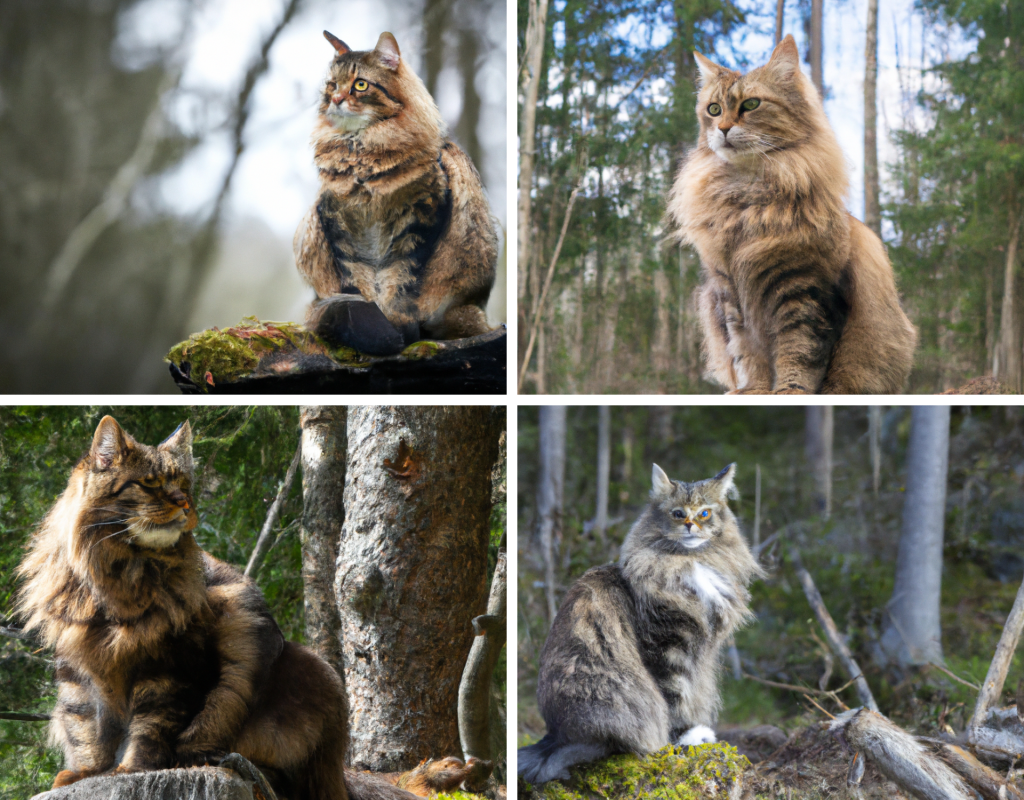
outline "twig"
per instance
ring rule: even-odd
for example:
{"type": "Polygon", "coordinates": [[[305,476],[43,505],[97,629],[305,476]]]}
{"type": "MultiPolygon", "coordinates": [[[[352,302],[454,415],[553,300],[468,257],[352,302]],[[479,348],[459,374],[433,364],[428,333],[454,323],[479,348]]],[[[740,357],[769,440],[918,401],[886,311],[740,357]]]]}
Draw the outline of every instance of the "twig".
{"type": "Polygon", "coordinates": [[[12,638],[22,640],[31,640],[34,635],[17,628],[4,626],[0,626],[0,635],[8,638],[12,638]]]}
{"type": "Polygon", "coordinates": [[[276,524],[285,498],[293,482],[301,456],[301,443],[299,444],[277,494],[270,508],[265,522],[244,572],[246,576],[251,577],[256,573],[266,553],[269,549],[271,532],[276,524]]]}
{"type": "Polygon", "coordinates": [[[544,303],[551,284],[556,264],[565,238],[573,207],[579,191],[582,180],[582,164],[579,178],[571,193],[566,209],[560,234],[550,263],[541,294],[538,301],[530,333],[529,339],[517,385],[519,391],[521,391],[536,339],[544,303]]]}
{"type": "Polygon", "coordinates": [[[927,666],[934,667],[960,683],[976,691],[980,691],[981,687],[960,677],[944,666],[936,663],[932,663],[927,666]]]}
{"type": "Polygon", "coordinates": [[[49,715],[41,714],[23,713],[17,712],[0,712],[0,719],[4,720],[19,721],[47,721],[51,718],[49,715]]]}
{"type": "Polygon", "coordinates": [[[837,693],[849,687],[854,681],[848,683],[836,690],[820,690],[772,681],[754,676],[747,673],[743,672],[742,677],[771,687],[798,692],[808,695],[823,696],[831,699],[844,710],[850,709],[839,697],[837,693]]]}
{"type": "Polygon", "coordinates": [[[979,692],[974,713],[968,725],[969,739],[973,740],[973,730],[982,725],[989,708],[999,700],[1009,667],[1018,643],[1024,623],[1024,581],[1019,588],[1013,605],[1005,624],[984,682],[979,692]]]}
{"type": "Polygon", "coordinates": [[[812,697],[808,696],[805,698],[823,713],[831,719],[837,718],[818,704],[812,697]]]}
{"type": "Polygon", "coordinates": [[[750,549],[755,559],[759,559],[761,554],[767,550],[782,534],[786,530],[783,528],[773,534],[758,545],[750,549]]]}
{"type": "Polygon", "coordinates": [[[878,712],[878,707],[861,670],[841,636],[819,593],[809,572],[803,567],[798,550],[792,547],[790,554],[799,580],[818,621],[825,633],[829,643],[849,676],[854,680],[858,696],[862,704],[873,711],[878,712]]]}

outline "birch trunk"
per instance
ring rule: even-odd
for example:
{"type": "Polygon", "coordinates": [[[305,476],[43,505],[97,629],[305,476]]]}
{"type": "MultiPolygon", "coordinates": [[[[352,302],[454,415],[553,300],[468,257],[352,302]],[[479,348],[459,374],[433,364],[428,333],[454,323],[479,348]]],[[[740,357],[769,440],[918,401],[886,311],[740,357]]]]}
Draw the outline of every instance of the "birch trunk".
{"type": "Polygon", "coordinates": [[[348,452],[345,498],[346,515],[340,538],[335,583],[344,655],[351,730],[350,760],[353,766],[378,772],[410,769],[422,759],[459,753],[457,695],[462,671],[474,637],[471,619],[485,612],[487,556],[490,529],[492,469],[497,458],[502,419],[488,407],[381,407],[351,407],[347,418],[348,452]]]}
{"type": "Polygon", "coordinates": [[[530,0],[528,22],[525,40],[525,53],[526,69],[523,78],[523,104],[520,114],[520,166],[518,186],[519,190],[517,215],[518,247],[518,263],[521,270],[526,269],[529,263],[531,238],[531,196],[534,165],[536,114],[545,37],[548,0],[530,0]]]}
{"type": "Polygon", "coordinates": [[[881,239],[880,200],[877,143],[877,104],[876,100],[877,78],[877,56],[878,0],[868,0],[865,58],[864,105],[864,223],[881,239]]]}
{"type": "Polygon", "coordinates": [[[943,530],[948,466],[950,406],[913,407],[907,465],[907,489],[904,504],[902,527],[897,557],[895,584],[880,645],[890,659],[902,665],[933,663],[942,663],[941,634],[939,612],[942,566],[943,530]]]}
{"type": "Polygon", "coordinates": [[[1021,356],[1019,342],[1017,316],[1015,305],[1016,281],[1016,255],[1019,243],[1020,227],[1020,216],[1014,213],[1012,221],[1005,265],[1004,288],[1000,326],[1000,339],[993,369],[994,376],[1015,393],[1022,392],[1021,356]]]}
{"type": "Polygon", "coordinates": [[[556,560],[556,541],[560,535],[564,486],[565,458],[566,406],[542,406],[539,410],[539,442],[540,472],[537,487],[538,538],[540,542],[545,571],[545,589],[548,611],[548,623],[553,622],[557,609],[555,564],[556,560]]]}
{"type": "Polygon", "coordinates": [[[813,83],[817,88],[821,97],[824,98],[823,69],[823,0],[811,0],[810,33],[810,63],[813,83]]]}
{"type": "Polygon", "coordinates": [[[334,576],[339,537],[345,520],[344,493],[346,470],[346,406],[305,406],[300,408],[303,508],[301,540],[304,593],[305,631],[308,645],[326,660],[344,679],[344,672],[339,620],[334,589],[334,576]]]}
{"type": "Polygon", "coordinates": [[[830,519],[832,504],[832,461],[834,424],[832,406],[809,406],[806,410],[805,445],[807,458],[811,465],[815,481],[816,503],[824,519],[830,519]]]}
{"type": "Polygon", "coordinates": [[[606,545],[606,531],[608,523],[609,482],[610,478],[610,406],[599,406],[598,442],[597,465],[597,497],[594,527],[595,536],[600,543],[604,552],[606,545]]]}

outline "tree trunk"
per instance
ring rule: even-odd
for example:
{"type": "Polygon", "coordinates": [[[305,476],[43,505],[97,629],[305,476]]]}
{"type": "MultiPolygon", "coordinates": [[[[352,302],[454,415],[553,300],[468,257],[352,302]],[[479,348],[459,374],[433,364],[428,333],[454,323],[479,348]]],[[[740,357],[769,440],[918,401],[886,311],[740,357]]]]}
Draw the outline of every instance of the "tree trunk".
{"type": "Polygon", "coordinates": [[[868,0],[865,58],[864,105],[864,223],[881,239],[880,200],[877,143],[877,106],[876,99],[877,77],[877,54],[878,0],[868,0]]]}
{"type": "Polygon", "coordinates": [[[1010,234],[1005,265],[1004,288],[1000,326],[1000,339],[992,374],[1015,393],[1020,393],[1024,387],[1022,383],[1021,356],[1019,344],[1017,317],[1015,306],[1015,295],[1016,253],[1019,245],[1020,225],[1020,215],[1012,213],[1010,234]]]}
{"type": "Polygon", "coordinates": [[[872,468],[872,479],[873,493],[877,497],[880,487],[881,447],[880,441],[881,425],[881,406],[869,406],[869,443],[872,468]]]}
{"type": "Polygon", "coordinates": [[[882,649],[890,659],[902,665],[942,662],[941,635],[939,613],[942,565],[943,532],[948,464],[950,409],[948,405],[913,407],[907,465],[907,486],[893,595],[887,607],[888,612],[881,642],[882,649]]]}
{"type": "Polygon", "coordinates": [[[556,560],[556,541],[560,536],[564,487],[566,420],[566,406],[542,406],[539,410],[539,449],[540,465],[537,489],[538,536],[545,568],[545,590],[547,603],[549,628],[557,611],[555,566],[556,560]]]}
{"type": "Polygon", "coordinates": [[[610,467],[610,430],[611,426],[610,417],[610,406],[599,406],[598,444],[597,463],[597,503],[594,526],[595,535],[604,550],[606,546],[606,530],[608,522],[608,514],[610,467]]]}
{"type": "Polygon", "coordinates": [[[541,77],[540,72],[543,58],[548,0],[530,0],[528,22],[525,40],[525,53],[526,69],[523,78],[523,104],[520,114],[520,168],[518,184],[518,197],[517,222],[518,244],[517,256],[520,270],[526,269],[530,260],[531,232],[531,196],[535,155],[536,108],[541,77]]]}
{"type": "Polygon", "coordinates": [[[335,585],[341,624],[351,724],[350,760],[355,768],[395,772],[415,766],[421,759],[458,753],[457,694],[462,671],[473,640],[472,618],[484,612],[493,469],[501,427],[499,415],[488,407],[398,407],[352,407],[347,418],[348,456],[345,495],[346,513],[339,544],[335,585]]]}
{"type": "Polygon", "coordinates": [[[437,97],[437,82],[444,65],[445,49],[444,35],[447,28],[452,0],[425,0],[422,13],[424,34],[423,55],[424,84],[432,97],[437,97]]]}
{"type": "Polygon", "coordinates": [[[807,458],[811,465],[815,480],[816,504],[826,521],[830,518],[832,506],[832,481],[833,425],[833,406],[809,406],[806,410],[805,443],[807,458]]]}
{"type": "Polygon", "coordinates": [[[823,0],[811,0],[810,33],[810,62],[813,82],[822,98],[825,96],[823,78],[823,0]]]}
{"type": "Polygon", "coordinates": [[[782,36],[784,16],[784,0],[777,0],[776,8],[775,29],[775,36],[774,43],[776,47],[781,42],[782,36]]]}
{"type": "Polygon", "coordinates": [[[660,377],[668,372],[671,368],[670,338],[671,320],[671,294],[668,277],[662,265],[654,275],[654,293],[656,325],[651,350],[651,354],[654,367],[660,377]]]}
{"type": "Polygon", "coordinates": [[[301,536],[306,640],[309,646],[331,664],[343,679],[344,673],[340,626],[335,595],[334,578],[339,538],[345,519],[344,494],[346,471],[346,426],[347,408],[343,406],[303,406],[300,410],[303,509],[301,536]]]}
{"type": "Polygon", "coordinates": [[[459,39],[458,58],[459,68],[463,81],[463,97],[461,114],[455,128],[455,136],[473,163],[482,169],[484,161],[478,130],[482,101],[475,82],[479,67],[479,34],[476,30],[462,29],[458,32],[459,39]]]}

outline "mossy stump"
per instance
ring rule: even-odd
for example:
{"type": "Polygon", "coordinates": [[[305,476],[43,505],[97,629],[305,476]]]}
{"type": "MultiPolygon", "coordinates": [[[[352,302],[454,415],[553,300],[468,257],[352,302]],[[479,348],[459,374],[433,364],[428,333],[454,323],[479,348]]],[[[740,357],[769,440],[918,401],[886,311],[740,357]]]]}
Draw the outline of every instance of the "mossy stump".
{"type": "Polygon", "coordinates": [[[743,774],[751,765],[733,746],[723,743],[696,746],[669,746],[643,757],[631,754],[615,756],[594,763],[572,768],[569,782],[554,781],[538,786],[530,786],[520,781],[519,797],[534,800],[634,800],[639,797],[654,800],[709,800],[739,797],[742,788],[743,774]]]}
{"type": "Polygon", "coordinates": [[[296,323],[263,322],[251,317],[226,330],[214,328],[197,333],[172,348],[165,358],[175,382],[183,394],[296,394],[319,393],[344,394],[506,394],[506,326],[482,335],[460,340],[415,342],[398,355],[383,357],[368,356],[346,347],[334,348],[296,323]]]}

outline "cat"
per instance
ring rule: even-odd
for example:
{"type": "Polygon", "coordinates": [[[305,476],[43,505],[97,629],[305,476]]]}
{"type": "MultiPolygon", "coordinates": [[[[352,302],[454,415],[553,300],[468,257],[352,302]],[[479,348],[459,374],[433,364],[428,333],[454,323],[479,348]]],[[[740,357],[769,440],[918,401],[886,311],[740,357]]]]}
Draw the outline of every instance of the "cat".
{"type": "Polygon", "coordinates": [[[312,650],[285,640],[256,584],[231,566],[202,551],[191,534],[198,521],[193,496],[192,432],[187,421],[156,448],[138,443],[108,415],[98,425],[89,451],[74,468],[67,488],[43,520],[18,571],[25,580],[18,599],[27,630],[37,630],[47,646],[54,648],[58,701],[50,723],[51,741],[62,748],[67,764],[54,781],[54,789],[96,774],[115,774],[217,763],[226,753],[237,752],[259,767],[282,798],[293,800],[410,800],[416,796],[365,775],[347,776],[342,771],[348,740],[346,692],[341,677],[312,650]]]}
{"type": "Polygon", "coordinates": [[[336,36],[323,32],[336,51],[324,87],[312,139],[321,182],[317,201],[299,225],[293,244],[297,268],[318,295],[307,316],[307,325],[332,344],[343,344],[376,356],[394,353],[420,338],[451,339],[483,334],[490,330],[484,310],[495,279],[498,237],[477,171],[465,153],[449,139],[437,108],[422,82],[401,57],[394,35],[384,32],[373,51],[353,51],[336,36]]]}
{"type": "Polygon", "coordinates": [[[644,755],[670,744],[696,744],[715,741],[713,729],[720,702],[717,689],[717,668],[720,646],[738,626],[750,619],[748,584],[762,572],[745,543],[727,501],[733,486],[735,463],[709,479],[693,483],[672,481],[656,463],[653,467],[650,502],[631,529],[623,545],[620,563],[592,568],[573,584],[560,606],[541,654],[537,698],[549,731],[538,743],[518,750],[518,773],[533,784],[569,777],[568,767],[625,751],[644,755]]]}
{"type": "Polygon", "coordinates": [[[816,88],[799,68],[799,55],[792,36],[787,36],[775,49],[768,63],[744,75],[720,66],[696,52],[701,81],[696,112],[701,124],[698,145],[684,161],[669,197],[668,212],[680,240],[697,247],[705,276],[698,297],[708,375],[732,393],[901,393],[911,369],[917,332],[900,307],[893,272],[881,240],[845,210],[843,200],[849,182],[844,157],[829,125],[816,88]]]}

